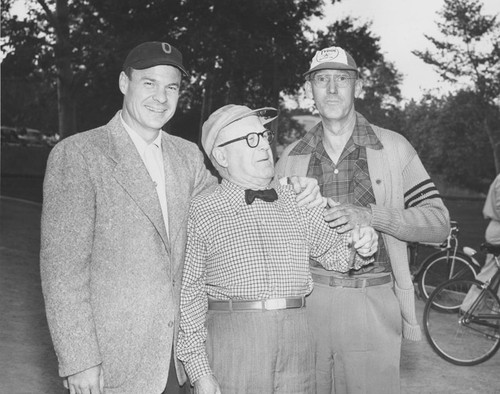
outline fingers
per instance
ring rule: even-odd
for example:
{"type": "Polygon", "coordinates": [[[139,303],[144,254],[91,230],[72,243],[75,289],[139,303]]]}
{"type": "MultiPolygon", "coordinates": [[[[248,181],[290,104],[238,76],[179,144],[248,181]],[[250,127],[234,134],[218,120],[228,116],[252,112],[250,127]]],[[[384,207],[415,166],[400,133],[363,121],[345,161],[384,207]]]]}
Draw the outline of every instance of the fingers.
{"type": "Polygon", "coordinates": [[[341,205],[339,204],[341,203],[336,201],[331,198],[327,198],[327,201],[328,205],[330,208],[336,206],[341,205]]]}
{"type": "Polygon", "coordinates": [[[324,200],[321,195],[319,187],[316,180],[311,178],[299,177],[291,177],[291,182],[297,195],[296,200],[299,206],[305,206],[310,209],[324,204],[324,200]]]}
{"type": "Polygon", "coordinates": [[[374,229],[370,227],[360,227],[360,237],[358,241],[354,246],[357,250],[358,254],[364,257],[372,256],[378,249],[378,235],[374,229]]]}
{"type": "Polygon", "coordinates": [[[69,388],[70,394],[102,394],[104,391],[104,382],[103,373],[101,365],[97,365],[88,369],[67,377],[66,384],[69,388]]]}
{"type": "Polygon", "coordinates": [[[335,228],[338,233],[342,234],[350,231],[354,229],[355,223],[350,221],[346,211],[342,208],[341,204],[335,201],[328,197],[327,201],[329,208],[325,209],[324,214],[324,218],[328,223],[331,228],[335,228]]]}
{"type": "Polygon", "coordinates": [[[358,225],[356,225],[351,231],[351,245],[356,249],[357,249],[360,247],[356,245],[359,245],[360,243],[360,229],[358,225]]]}
{"type": "Polygon", "coordinates": [[[301,193],[302,189],[302,186],[300,182],[300,178],[297,176],[292,176],[290,177],[289,178],[289,184],[291,184],[292,185],[295,192],[297,194],[301,193]]]}

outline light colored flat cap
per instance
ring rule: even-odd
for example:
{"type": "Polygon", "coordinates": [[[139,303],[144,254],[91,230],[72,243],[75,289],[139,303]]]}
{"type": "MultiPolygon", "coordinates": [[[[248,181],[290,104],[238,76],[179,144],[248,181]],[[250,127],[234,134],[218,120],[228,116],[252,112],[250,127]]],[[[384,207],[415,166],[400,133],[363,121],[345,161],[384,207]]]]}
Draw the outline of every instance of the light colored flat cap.
{"type": "Polygon", "coordinates": [[[267,124],[277,118],[278,114],[278,110],[271,107],[265,107],[253,110],[246,106],[230,104],[220,108],[210,115],[208,119],[203,123],[202,130],[201,142],[204,150],[209,157],[213,149],[215,141],[221,130],[231,124],[249,116],[257,116],[263,125],[267,124]]]}

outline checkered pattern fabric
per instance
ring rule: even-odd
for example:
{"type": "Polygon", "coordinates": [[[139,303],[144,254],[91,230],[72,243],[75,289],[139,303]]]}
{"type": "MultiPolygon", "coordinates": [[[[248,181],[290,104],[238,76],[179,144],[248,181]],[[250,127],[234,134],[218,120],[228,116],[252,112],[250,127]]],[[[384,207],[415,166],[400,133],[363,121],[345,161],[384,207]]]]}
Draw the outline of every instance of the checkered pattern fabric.
{"type": "MultiPolygon", "coordinates": [[[[336,164],[331,160],[324,147],[322,138],[323,130],[321,122],[302,139],[292,151],[290,155],[311,154],[307,176],[317,179],[322,196],[330,197],[339,202],[363,206],[368,206],[375,203],[375,198],[372,187],[367,162],[366,147],[377,150],[384,148],[368,122],[362,115],[357,114],[356,126],[351,137],[348,141],[336,164]]],[[[376,263],[372,267],[367,267],[352,273],[354,275],[361,275],[367,272],[391,272],[390,260],[383,239],[379,233],[379,247],[375,259],[376,263]]],[[[313,267],[319,265],[312,262],[313,267]]]]}
{"type": "MultiPolygon", "coordinates": [[[[178,357],[183,361],[192,383],[204,375],[211,373],[205,349],[206,336],[205,319],[208,307],[208,298],[242,300],[257,300],[306,295],[310,293],[313,285],[309,269],[309,256],[313,257],[330,270],[347,271],[350,255],[347,236],[341,236],[327,226],[323,218],[323,208],[309,210],[297,206],[292,186],[277,185],[278,201],[267,202],[257,199],[250,206],[245,203],[243,189],[223,179],[222,184],[210,195],[197,197],[192,203],[188,225],[188,238],[181,294],[181,313],[180,330],[177,348],[178,357]]],[[[355,264],[356,268],[373,261],[356,255],[355,264]]]]}

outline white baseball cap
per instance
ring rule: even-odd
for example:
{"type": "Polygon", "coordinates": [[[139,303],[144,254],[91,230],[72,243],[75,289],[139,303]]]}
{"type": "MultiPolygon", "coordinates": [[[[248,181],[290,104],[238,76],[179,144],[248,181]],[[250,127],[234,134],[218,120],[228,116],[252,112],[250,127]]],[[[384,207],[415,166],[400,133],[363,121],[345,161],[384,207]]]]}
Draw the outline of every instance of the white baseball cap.
{"type": "Polygon", "coordinates": [[[305,76],[315,71],[326,69],[333,69],[358,71],[357,66],[354,60],[350,54],[343,49],[339,47],[334,46],[332,47],[326,48],[316,52],[316,53],[312,59],[309,70],[303,74],[305,76]]]}

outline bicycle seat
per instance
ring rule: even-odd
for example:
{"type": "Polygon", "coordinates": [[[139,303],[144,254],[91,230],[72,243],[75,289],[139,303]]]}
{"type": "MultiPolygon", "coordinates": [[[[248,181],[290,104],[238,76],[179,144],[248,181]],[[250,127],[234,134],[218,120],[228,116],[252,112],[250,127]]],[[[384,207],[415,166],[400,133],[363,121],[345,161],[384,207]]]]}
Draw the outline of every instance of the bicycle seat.
{"type": "Polygon", "coordinates": [[[481,245],[481,249],[486,252],[492,254],[496,256],[499,256],[500,254],[500,245],[494,245],[486,242],[481,245]]]}

